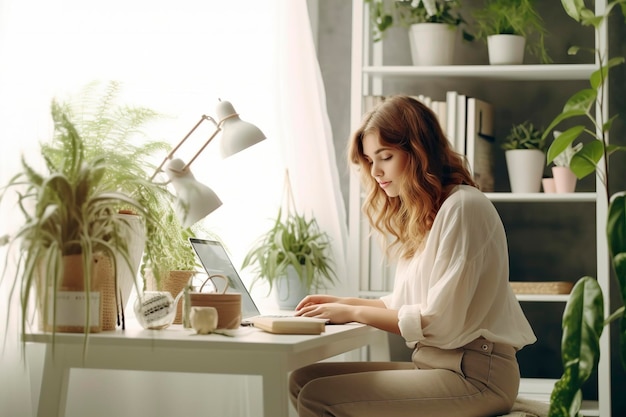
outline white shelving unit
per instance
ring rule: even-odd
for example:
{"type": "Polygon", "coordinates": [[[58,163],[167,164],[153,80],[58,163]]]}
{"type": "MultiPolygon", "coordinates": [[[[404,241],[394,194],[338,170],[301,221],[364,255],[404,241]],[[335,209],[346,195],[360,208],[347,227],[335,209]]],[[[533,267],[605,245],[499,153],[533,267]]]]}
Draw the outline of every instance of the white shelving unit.
{"type": "MultiPolygon", "coordinates": [[[[512,66],[462,65],[426,67],[412,66],[384,66],[382,60],[382,43],[370,44],[370,30],[367,9],[362,0],[353,0],[351,75],[351,126],[353,130],[360,124],[363,108],[363,96],[368,95],[384,95],[383,80],[397,78],[451,80],[467,80],[472,82],[495,80],[520,81],[552,81],[587,80],[592,72],[598,68],[599,63],[589,64],[518,65],[512,66]]],[[[348,264],[350,277],[357,277],[350,283],[352,292],[372,299],[390,291],[391,277],[391,268],[374,267],[371,258],[380,259],[379,249],[368,237],[368,227],[361,211],[362,194],[358,174],[353,172],[350,177],[349,200],[349,233],[348,264]],[[371,288],[372,278],[377,275],[376,283],[382,282],[384,288],[371,288]]],[[[609,312],[609,292],[610,266],[605,231],[608,206],[604,189],[598,180],[596,187],[597,192],[581,192],[569,194],[518,194],[499,192],[485,194],[495,203],[594,203],[596,212],[596,276],[605,296],[605,317],[609,312]]],[[[608,328],[606,328],[600,341],[601,356],[598,368],[598,401],[583,401],[583,416],[611,416],[610,353],[610,344],[608,328]]],[[[523,378],[519,394],[548,402],[556,379],[523,378]]],[[[519,295],[518,299],[525,303],[566,303],[568,295],[519,295]]],[[[607,26],[595,41],[598,48],[607,49],[607,26]]],[[[606,6],[606,0],[596,0],[596,14],[603,14],[606,6]]],[[[602,111],[599,107],[596,112],[604,111],[605,119],[608,112],[608,97],[605,96],[602,111]]],[[[553,7],[562,7],[557,1],[553,7]]]]}

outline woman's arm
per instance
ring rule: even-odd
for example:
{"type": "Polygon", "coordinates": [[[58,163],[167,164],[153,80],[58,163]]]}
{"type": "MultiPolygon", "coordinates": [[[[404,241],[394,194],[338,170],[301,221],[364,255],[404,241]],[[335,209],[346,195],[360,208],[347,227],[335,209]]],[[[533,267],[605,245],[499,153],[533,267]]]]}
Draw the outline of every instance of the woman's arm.
{"type": "Polygon", "coordinates": [[[365,299],[350,297],[339,297],[324,295],[312,295],[304,298],[296,308],[296,315],[300,316],[324,318],[328,319],[334,323],[338,323],[357,322],[365,324],[390,332],[399,334],[400,332],[398,325],[398,311],[387,309],[382,300],[378,299],[365,299]]]}

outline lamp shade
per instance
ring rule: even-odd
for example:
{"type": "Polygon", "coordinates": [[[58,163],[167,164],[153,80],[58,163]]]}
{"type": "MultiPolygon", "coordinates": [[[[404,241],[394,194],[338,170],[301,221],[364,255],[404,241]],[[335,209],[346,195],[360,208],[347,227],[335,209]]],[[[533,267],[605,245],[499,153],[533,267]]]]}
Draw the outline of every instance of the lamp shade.
{"type": "Polygon", "coordinates": [[[222,202],[213,190],[196,180],[189,168],[184,170],[185,164],[181,159],[174,159],[170,161],[165,170],[176,192],[177,197],[175,207],[176,214],[184,228],[188,228],[221,206],[222,202]]]}
{"type": "Polygon", "coordinates": [[[230,102],[226,101],[220,101],[216,108],[216,112],[222,126],[221,153],[224,158],[231,156],[267,138],[259,128],[252,124],[241,120],[230,102]]]}

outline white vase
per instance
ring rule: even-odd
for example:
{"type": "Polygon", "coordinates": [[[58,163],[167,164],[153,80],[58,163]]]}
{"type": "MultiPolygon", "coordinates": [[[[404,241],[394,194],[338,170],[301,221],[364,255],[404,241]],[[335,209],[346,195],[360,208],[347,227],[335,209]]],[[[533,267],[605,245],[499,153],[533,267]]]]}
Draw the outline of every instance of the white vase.
{"type": "Polygon", "coordinates": [[[556,193],[570,193],[575,191],[576,184],[578,179],[569,167],[555,166],[552,169],[553,176],[555,184],[555,189],[556,193]]]}
{"type": "Polygon", "coordinates": [[[497,34],[499,35],[492,35],[487,38],[489,59],[490,65],[518,65],[523,64],[524,57],[525,39],[524,37],[517,35],[497,34]]]}
{"type": "Polygon", "coordinates": [[[308,294],[309,290],[301,281],[295,270],[292,266],[288,266],[287,271],[287,275],[278,279],[275,284],[275,294],[278,305],[281,310],[294,310],[299,302],[308,294]]]}
{"type": "Polygon", "coordinates": [[[454,51],[458,31],[456,26],[440,23],[420,23],[411,25],[409,31],[409,39],[410,43],[412,60],[414,65],[420,66],[452,65],[454,62],[454,51]]]}
{"type": "Polygon", "coordinates": [[[511,188],[512,193],[536,193],[540,191],[543,172],[545,164],[545,155],[542,151],[534,149],[518,149],[514,150],[506,150],[505,155],[511,188]]]}

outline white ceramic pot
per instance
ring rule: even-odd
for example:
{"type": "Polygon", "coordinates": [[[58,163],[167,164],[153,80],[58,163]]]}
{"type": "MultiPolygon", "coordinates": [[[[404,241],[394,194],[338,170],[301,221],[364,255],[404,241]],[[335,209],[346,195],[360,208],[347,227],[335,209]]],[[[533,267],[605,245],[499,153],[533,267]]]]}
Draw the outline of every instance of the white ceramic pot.
{"type": "Polygon", "coordinates": [[[554,166],[552,169],[553,176],[555,184],[555,189],[556,193],[570,193],[575,191],[576,184],[578,179],[569,167],[558,166],[554,166]]]}
{"type": "Polygon", "coordinates": [[[514,150],[509,150],[505,151],[505,155],[511,188],[512,193],[536,193],[540,191],[545,163],[545,155],[542,151],[534,149],[518,149],[514,150]]]}
{"type": "Polygon", "coordinates": [[[524,37],[517,35],[512,35],[500,34],[487,37],[488,47],[489,61],[491,65],[518,65],[523,64],[524,57],[525,39],[524,37]]]}
{"type": "Polygon", "coordinates": [[[414,65],[420,66],[452,65],[454,62],[454,51],[458,30],[457,26],[439,23],[420,23],[411,25],[409,31],[409,39],[410,43],[412,60],[414,65]]]}
{"type": "Polygon", "coordinates": [[[278,306],[282,310],[294,310],[298,304],[308,293],[308,289],[301,281],[295,270],[292,266],[287,266],[287,275],[278,279],[275,284],[275,293],[278,306]]]}

